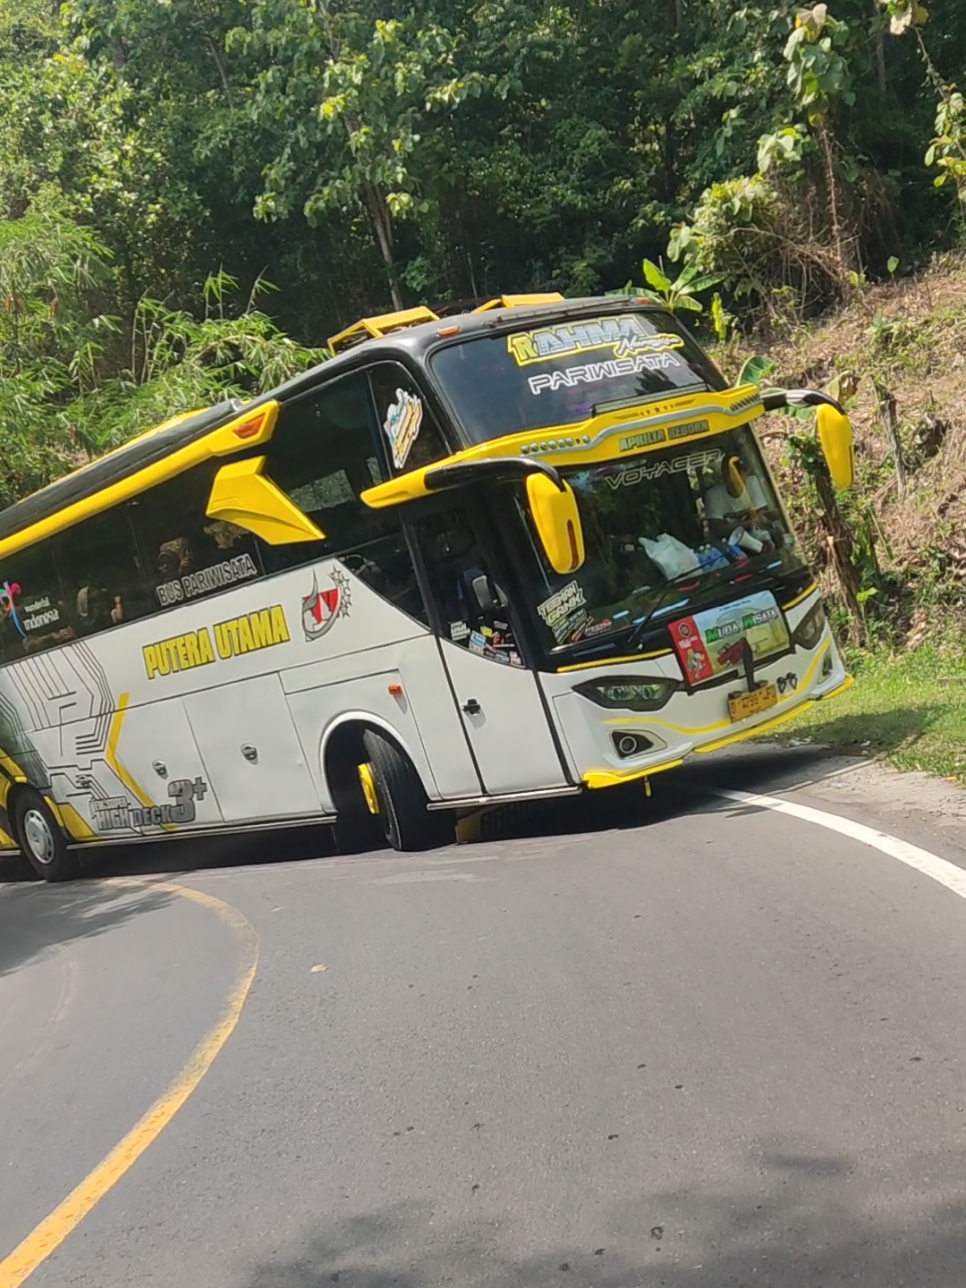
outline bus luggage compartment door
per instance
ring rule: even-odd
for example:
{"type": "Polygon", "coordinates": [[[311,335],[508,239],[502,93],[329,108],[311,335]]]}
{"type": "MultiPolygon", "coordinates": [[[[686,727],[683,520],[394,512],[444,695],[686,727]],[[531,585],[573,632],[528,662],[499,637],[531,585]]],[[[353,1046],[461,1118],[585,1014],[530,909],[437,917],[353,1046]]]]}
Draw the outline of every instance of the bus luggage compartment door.
{"type": "Polygon", "coordinates": [[[440,645],[469,742],[477,762],[485,791],[492,794],[520,792],[567,785],[568,781],[539,691],[535,674],[528,669],[499,663],[471,652],[446,640],[441,640],[440,645]]]}
{"type": "Polygon", "coordinates": [[[321,806],[277,674],[271,674],[192,694],[184,699],[195,740],[204,762],[209,783],[218,800],[226,822],[317,815],[321,806]]]}

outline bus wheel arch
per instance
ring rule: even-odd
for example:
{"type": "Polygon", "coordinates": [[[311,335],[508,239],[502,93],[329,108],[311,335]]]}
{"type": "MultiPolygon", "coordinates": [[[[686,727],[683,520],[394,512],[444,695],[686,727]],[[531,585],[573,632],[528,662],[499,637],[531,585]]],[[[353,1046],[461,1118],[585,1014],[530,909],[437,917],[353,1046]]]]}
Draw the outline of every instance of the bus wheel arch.
{"type": "Polygon", "coordinates": [[[345,854],[386,844],[397,850],[424,850],[450,842],[453,837],[452,819],[447,811],[429,811],[425,786],[409,751],[393,729],[371,718],[342,719],[327,732],[322,748],[322,770],[337,813],[335,832],[338,849],[345,854]]]}
{"type": "Polygon", "coordinates": [[[7,804],[9,816],[21,852],[36,874],[50,882],[69,880],[79,875],[80,869],[76,854],[67,847],[68,838],[51,808],[39,792],[26,784],[17,784],[11,792],[7,804]]]}

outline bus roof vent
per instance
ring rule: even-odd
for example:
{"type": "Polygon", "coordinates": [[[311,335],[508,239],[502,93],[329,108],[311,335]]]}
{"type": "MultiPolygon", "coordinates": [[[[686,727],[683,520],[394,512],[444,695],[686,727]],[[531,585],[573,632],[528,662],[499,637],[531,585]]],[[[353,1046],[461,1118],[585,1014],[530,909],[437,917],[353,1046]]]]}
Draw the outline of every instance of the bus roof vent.
{"type": "Polygon", "coordinates": [[[428,308],[420,306],[410,309],[363,319],[336,335],[329,338],[328,343],[333,354],[341,353],[371,338],[377,338],[396,330],[426,322],[439,321],[438,315],[428,308]]]}
{"type": "Polygon", "coordinates": [[[485,312],[495,308],[506,308],[562,302],[564,298],[558,291],[548,293],[542,293],[506,295],[490,300],[474,309],[475,313],[485,312]]]}

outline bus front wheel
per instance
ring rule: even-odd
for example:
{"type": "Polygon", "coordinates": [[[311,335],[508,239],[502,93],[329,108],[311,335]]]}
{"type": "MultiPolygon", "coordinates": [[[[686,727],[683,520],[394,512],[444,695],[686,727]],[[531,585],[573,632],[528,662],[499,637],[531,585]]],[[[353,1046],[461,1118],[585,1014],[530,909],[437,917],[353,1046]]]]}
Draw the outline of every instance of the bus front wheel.
{"type": "Polygon", "coordinates": [[[408,757],[381,735],[370,730],[365,733],[363,740],[368,759],[368,769],[375,792],[378,809],[378,817],[388,844],[397,851],[421,851],[444,845],[453,841],[452,819],[447,811],[428,811],[428,799],[418,774],[408,757]]]}
{"type": "Polygon", "coordinates": [[[67,847],[63,833],[48,805],[37,792],[30,789],[21,792],[15,801],[14,816],[18,840],[22,852],[36,873],[44,879],[51,882],[67,880],[78,875],[79,869],[75,856],[67,847]]]}

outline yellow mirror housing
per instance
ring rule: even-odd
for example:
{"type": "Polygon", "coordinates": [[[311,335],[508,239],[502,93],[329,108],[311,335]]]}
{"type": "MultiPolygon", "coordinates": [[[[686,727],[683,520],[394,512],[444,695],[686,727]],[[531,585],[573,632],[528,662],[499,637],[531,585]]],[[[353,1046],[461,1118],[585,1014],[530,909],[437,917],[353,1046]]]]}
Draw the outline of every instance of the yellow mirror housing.
{"type": "Polygon", "coordinates": [[[852,486],[854,478],[854,438],[851,423],[847,415],[824,403],[816,408],[817,433],[834,486],[838,489],[846,489],[852,486]]]}
{"type": "Polygon", "coordinates": [[[299,541],[324,539],[325,535],[272,481],[262,474],[266,458],[262,456],[229,463],[221,467],[214,479],[206,511],[208,517],[237,525],[253,533],[272,545],[292,544],[299,541]]]}
{"type": "Polygon", "coordinates": [[[561,574],[573,572],[582,566],[585,556],[583,533],[576,498],[569,484],[564,482],[561,487],[545,474],[535,473],[527,476],[526,487],[530,512],[541,544],[552,569],[561,574]]]}

